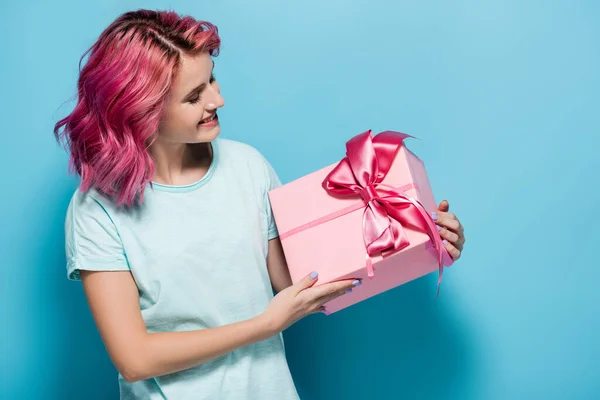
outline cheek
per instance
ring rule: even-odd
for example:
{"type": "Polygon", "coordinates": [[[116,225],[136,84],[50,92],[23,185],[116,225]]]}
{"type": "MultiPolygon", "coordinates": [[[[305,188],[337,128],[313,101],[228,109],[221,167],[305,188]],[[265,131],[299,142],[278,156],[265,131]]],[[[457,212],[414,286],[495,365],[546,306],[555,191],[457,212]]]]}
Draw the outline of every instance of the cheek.
{"type": "Polygon", "coordinates": [[[178,119],[178,114],[174,109],[167,108],[164,113],[159,124],[159,130],[162,135],[167,135],[176,127],[178,119]]]}
{"type": "Polygon", "coordinates": [[[191,115],[189,120],[191,125],[198,126],[196,125],[200,122],[204,115],[204,110],[199,108],[196,111],[193,115],[191,115]]]}
{"type": "Polygon", "coordinates": [[[187,129],[196,127],[198,123],[202,118],[202,111],[201,107],[196,106],[194,107],[186,107],[186,109],[176,112],[171,112],[164,120],[161,124],[161,130],[165,135],[170,135],[170,132],[180,132],[187,129]]]}
{"type": "Polygon", "coordinates": [[[180,114],[180,120],[182,125],[191,126],[196,126],[203,116],[203,109],[199,102],[198,104],[188,108],[180,114]]]}

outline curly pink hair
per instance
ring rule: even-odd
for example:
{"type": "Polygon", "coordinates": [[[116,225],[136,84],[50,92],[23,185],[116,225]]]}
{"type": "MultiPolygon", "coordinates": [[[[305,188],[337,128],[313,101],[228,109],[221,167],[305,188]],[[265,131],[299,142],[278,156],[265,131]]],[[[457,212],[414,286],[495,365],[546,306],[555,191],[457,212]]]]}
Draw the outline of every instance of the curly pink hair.
{"type": "Polygon", "coordinates": [[[77,105],[69,115],[55,124],[54,134],[58,142],[63,141],[70,151],[69,172],[81,176],[80,189],[85,192],[92,186],[116,201],[117,206],[143,202],[145,186],[150,183],[155,171],[155,165],[147,150],[155,139],[165,103],[168,99],[172,83],[183,54],[192,56],[207,50],[212,57],[219,54],[220,40],[217,27],[208,22],[197,20],[189,16],[181,16],[172,11],[137,10],[122,14],[104,30],[96,42],[80,58],[77,105]],[[90,52],[89,60],[81,70],[81,61],[90,52]]]}

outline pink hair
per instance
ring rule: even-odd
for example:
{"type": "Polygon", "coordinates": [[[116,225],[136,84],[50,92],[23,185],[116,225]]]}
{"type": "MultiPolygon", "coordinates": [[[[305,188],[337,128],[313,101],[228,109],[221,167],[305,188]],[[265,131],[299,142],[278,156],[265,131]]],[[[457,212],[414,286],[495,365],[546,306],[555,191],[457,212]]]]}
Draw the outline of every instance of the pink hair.
{"type": "Polygon", "coordinates": [[[188,16],[181,16],[172,11],[137,10],[125,13],[117,18],[102,34],[80,59],[80,73],[78,81],[78,101],[72,113],[55,124],[54,135],[59,142],[63,139],[70,151],[69,172],[81,176],[80,189],[85,192],[92,186],[102,193],[116,200],[117,205],[133,205],[137,199],[140,204],[143,200],[145,186],[150,183],[155,171],[154,162],[147,150],[155,139],[164,106],[168,98],[173,80],[183,54],[192,56],[207,50],[211,56],[218,56],[220,41],[217,27],[208,22],[196,20],[188,16]],[[89,60],[81,70],[81,61],[90,52],[89,60]]]}

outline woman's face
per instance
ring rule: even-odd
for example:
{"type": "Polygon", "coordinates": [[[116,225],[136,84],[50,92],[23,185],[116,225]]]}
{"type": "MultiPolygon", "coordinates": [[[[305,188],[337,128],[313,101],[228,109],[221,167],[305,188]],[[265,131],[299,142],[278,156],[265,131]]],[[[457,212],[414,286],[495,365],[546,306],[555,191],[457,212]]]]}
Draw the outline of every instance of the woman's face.
{"type": "Polygon", "coordinates": [[[224,105],[224,100],[220,94],[220,87],[212,75],[214,64],[208,52],[203,52],[195,56],[183,56],[172,85],[170,99],[166,106],[164,114],[159,126],[158,140],[164,142],[172,144],[180,144],[208,142],[216,138],[220,132],[220,126],[216,114],[217,109],[224,105]]]}

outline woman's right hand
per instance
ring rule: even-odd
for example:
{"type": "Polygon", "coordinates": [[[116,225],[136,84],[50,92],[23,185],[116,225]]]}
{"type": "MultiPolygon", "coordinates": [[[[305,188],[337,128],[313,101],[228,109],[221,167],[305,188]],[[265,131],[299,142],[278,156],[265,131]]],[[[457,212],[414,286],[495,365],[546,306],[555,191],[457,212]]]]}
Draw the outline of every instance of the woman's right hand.
{"type": "Polygon", "coordinates": [[[359,280],[345,280],[327,283],[313,288],[318,278],[317,273],[313,272],[295,284],[279,292],[272,300],[267,308],[259,318],[265,323],[266,327],[270,333],[276,334],[286,329],[294,323],[308,315],[320,312],[324,310],[323,304],[324,304],[344,294],[349,290],[363,283],[359,280]]]}

